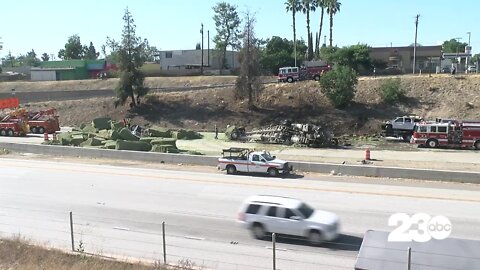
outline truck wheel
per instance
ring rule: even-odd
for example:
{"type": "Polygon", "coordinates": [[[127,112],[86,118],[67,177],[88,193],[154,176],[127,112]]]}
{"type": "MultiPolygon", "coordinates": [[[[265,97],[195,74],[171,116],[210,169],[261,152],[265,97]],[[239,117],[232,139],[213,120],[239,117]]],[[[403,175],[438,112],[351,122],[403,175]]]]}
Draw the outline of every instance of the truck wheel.
{"type": "Polygon", "coordinates": [[[45,130],[44,127],[38,127],[38,133],[40,134],[44,134],[45,130]]]}
{"type": "Polygon", "coordinates": [[[311,245],[315,246],[319,246],[322,242],[322,235],[320,231],[316,230],[311,230],[308,234],[308,240],[311,245]]]}
{"type": "Polygon", "coordinates": [[[474,148],[477,150],[480,150],[480,140],[477,140],[474,144],[474,148]]]}
{"type": "Polygon", "coordinates": [[[7,136],[14,136],[14,131],[12,129],[8,129],[7,132],[7,136]]]}
{"type": "Polygon", "coordinates": [[[226,168],[227,174],[235,174],[236,172],[236,167],[233,165],[228,165],[226,168]]]}
{"type": "Polygon", "coordinates": [[[320,74],[319,76],[318,74],[314,76],[314,80],[317,81],[321,80],[320,79],[320,74]]]}
{"type": "Polygon", "coordinates": [[[292,77],[288,77],[287,80],[288,83],[293,83],[293,81],[294,81],[292,77]]]}
{"type": "Polygon", "coordinates": [[[254,223],[251,228],[252,234],[254,237],[255,238],[261,240],[265,239],[266,233],[266,232],[262,224],[258,223],[254,223]]]}
{"type": "Polygon", "coordinates": [[[269,168],[268,171],[267,170],[269,176],[273,177],[277,177],[279,173],[277,169],[275,168],[269,168]]]}
{"type": "Polygon", "coordinates": [[[6,130],[4,129],[0,129],[0,136],[6,136],[7,134],[6,130]]]}
{"type": "Polygon", "coordinates": [[[436,148],[438,145],[438,141],[434,139],[429,139],[428,141],[427,139],[426,145],[427,147],[432,148],[436,148]]]}
{"type": "Polygon", "coordinates": [[[38,130],[37,127],[33,126],[34,127],[31,127],[30,131],[32,132],[30,133],[37,134],[38,130]]]}
{"type": "Polygon", "coordinates": [[[404,134],[402,137],[403,137],[403,141],[406,142],[410,142],[411,138],[412,138],[412,136],[408,134],[404,134]]]}

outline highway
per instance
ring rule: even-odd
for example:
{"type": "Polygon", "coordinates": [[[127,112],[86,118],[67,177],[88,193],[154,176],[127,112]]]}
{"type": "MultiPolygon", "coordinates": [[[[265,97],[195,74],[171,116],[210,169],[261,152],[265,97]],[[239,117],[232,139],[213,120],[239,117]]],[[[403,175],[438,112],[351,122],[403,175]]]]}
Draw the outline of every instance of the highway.
{"type": "Polygon", "coordinates": [[[237,212],[244,198],[256,194],[272,194],[300,198],[316,208],[335,212],[341,217],[343,235],[335,242],[314,248],[301,240],[285,238],[278,239],[276,256],[277,269],[353,269],[363,233],[370,229],[390,231],[394,228],[387,225],[389,215],[399,212],[412,214],[422,212],[433,216],[442,214],[451,220],[453,228],[452,237],[475,239],[480,240],[478,228],[480,224],[480,185],[428,183],[382,179],[367,179],[333,176],[270,178],[258,176],[228,176],[221,172],[206,172],[182,170],[166,170],[120,166],[107,166],[75,163],[0,158],[0,237],[10,237],[20,235],[37,243],[67,250],[71,248],[70,235],[69,212],[73,212],[75,248],[87,252],[124,258],[162,261],[162,221],[166,224],[166,255],[168,263],[175,263],[185,258],[209,269],[272,269],[272,255],[271,242],[256,240],[236,224],[237,212]]]}

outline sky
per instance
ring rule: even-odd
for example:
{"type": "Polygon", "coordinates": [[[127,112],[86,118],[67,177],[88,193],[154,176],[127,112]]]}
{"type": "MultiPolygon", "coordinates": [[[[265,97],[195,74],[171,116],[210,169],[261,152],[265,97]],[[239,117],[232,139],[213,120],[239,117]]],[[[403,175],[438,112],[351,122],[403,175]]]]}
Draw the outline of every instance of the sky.
{"type": "MultiPolygon", "coordinates": [[[[121,36],[124,10],[128,7],[135,21],[138,36],[148,39],[150,45],[155,46],[161,50],[178,50],[195,49],[195,45],[201,41],[200,24],[204,24],[204,47],[207,48],[207,29],[212,40],[216,32],[213,20],[213,7],[219,0],[84,0],[80,1],[58,0],[12,0],[1,2],[0,35],[3,49],[0,53],[0,57],[4,57],[10,50],[13,55],[25,54],[33,49],[39,56],[43,53],[57,55],[59,50],[63,48],[69,36],[78,34],[83,44],[87,45],[92,41],[98,52],[108,37],[119,40],[121,36]]],[[[471,33],[471,44],[474,53],[480,52],[480,31],[474,31],[479,21],[478,11],[480,7],[480,0],[463,0],[458,2],[443,0],[340,0],[341,4],[340,12],[334,16],[333,43],[338,46],[345,46],[360,43],[367,44],[373,47],[391,46],[407,46],[414,43],[415,25],[415,15],[420,14],[418,29],[418,43],[422,45],[437,45],[452,38],[460,38],[460,41],[468,43],[469,37],[467,31],[471,33]]],[[[291,13],[286,12],[284,0],[223,0],[238,7],[240,18],[244,16],[246,9],[255,14],[257,22],[255,28],[257,36],[264,39],[276,36],[293,39],[291,13]]],[[[297,37],[306,39],[306,17],[302,14],[297,14],[297,37]]],[[[311,28],[314,33],[318,31],[320,12],[314,12],[311,16],[311,28]]],[[[329,35],[328,16],[325,16],[322,36],[329,35]]],[[[210,41],[210,47],[214,48],[214,43],[210,41]]]]}

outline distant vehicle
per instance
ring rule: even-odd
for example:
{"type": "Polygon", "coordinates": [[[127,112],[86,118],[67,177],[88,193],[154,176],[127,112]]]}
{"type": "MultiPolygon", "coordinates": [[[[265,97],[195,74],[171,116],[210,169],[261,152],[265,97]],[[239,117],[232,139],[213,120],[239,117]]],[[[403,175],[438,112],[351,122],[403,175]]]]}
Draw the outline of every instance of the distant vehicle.
{"type": "Polygon", "coordinates": [[[403,73],[401,69],[396,66],[391,66],[382,70],[378,70],[376,73],[379,75],[398,75],[403,73]]]}
{"type": "Polygon", "coordinates": [[[287,174],[291,172],[292,168],[288,162],[278,159],[274,156],[271,156],[269,152],[263,151],[255,151],[245,148],[231,148],[222,150],[222,157],[218,159],[218,169],[227,171],[227,174],[234,174],[238,172],[259,173],[265,173],[274,178],[280,174],[287,174]]]}
{"type": "Polygon", "coordinates": [[[397,117],[394,119],[385,122],[382,128],[384,131],[385,136],[389,136],[400,137],[406,142],[410,142],[412,136],[415,128],[416,124],[422,121],[422,118],[416,115],[405,116],[397,117]]]}
{"type": "Polygon", "coordinates": [[[472,65],[473,66],[468,66],[467,69],[467,73],[476,73],[477,71],[477,70],[476,66],[472,65]]]}
{"type": "Polygon", "coordinates": [[[442,68],[442,73],[450,73],[451,72],[451,68],[447,66],[442,68]]]}
{"type": "Polygon", "coordinates": [[[293,83],[294,81],[307,80],[313,80],[317,81],[320,79],[321,75],[328,71],[332,69],[331,65],[325,62],[321,61],[313,61],[309,62],[306,62],[304,66],[300,67],[280,67],[278,75],[278,82],[286,82],[293,83]]]}
{"type": "Polygon", "coordinates": [[[440,146],[447,147],[473,148],[480,151],[480,121],[447,121],[449,122],[441,121],[437,121],[435,122],[423,122],[418,124],[415,129],[411,143],[417,144],[431,148],[435,148],[440,146]]]}
{"type": "Polygon", "coordinates": [[[300,200],[292,198],[267,195],[257,195],[246,199],[240,209],[238,217],[238,222],[245,228],[250,230],[255,238],[260,239],[264,239],[268,233],[306,237],[311,244],[318,245],[325,241],[333,241],[338,237],[340,224],[338,216],[333,213],[314,209],[300,200]]]}

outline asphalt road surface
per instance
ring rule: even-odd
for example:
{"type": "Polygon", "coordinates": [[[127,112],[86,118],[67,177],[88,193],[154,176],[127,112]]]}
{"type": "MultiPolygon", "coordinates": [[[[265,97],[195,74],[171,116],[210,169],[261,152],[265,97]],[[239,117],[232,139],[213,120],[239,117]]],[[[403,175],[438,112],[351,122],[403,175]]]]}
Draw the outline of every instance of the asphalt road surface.
{"type": "Polygon", "coordinates": [[[149,169],[1,158],[0,166],[0,237],[10,237],[20,235],[37,243],[64,249],[71,249],[69,211],[73,211],[75,249],[91,253],[100,253],[107,256],[163,261],[162,244],[162,222],[166,223],[166,258],[169,263],[176,263],[181,260],[189,260],[210,269],[272,269],[272,255],[271,242],[256,240],[236,224],[237,212],[244,198],[256,194],[271,194],[301,198],[316,208],[335,212],[341,217],[343,235],[335,242],[312,248],[304,240],[281,238],[277,242],[276,261],[277,269],[353,269],[363,233],[368,229],[392,231],[387,222],[391,214],[401,212],[411,214],[423,212],[433,216],[444,215],[451,220],[453,228],[452,237],[480,239],[480,186],[474,185],[396,181],[384,179],[360,179],[329,176],[309,179],[301,177],[271,178],[256,176],[228,176],[222,173],[209,173],[194,171],[149,169]]]}

